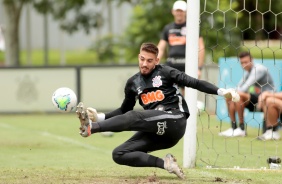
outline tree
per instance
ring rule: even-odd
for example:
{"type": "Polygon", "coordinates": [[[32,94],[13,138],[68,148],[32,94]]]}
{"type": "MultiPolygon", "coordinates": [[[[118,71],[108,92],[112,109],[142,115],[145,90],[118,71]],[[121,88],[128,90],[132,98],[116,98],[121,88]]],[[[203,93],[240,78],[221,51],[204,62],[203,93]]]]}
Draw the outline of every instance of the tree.
{"type": "MultiPolygon", "coordinates": [[[[152,42],[157,44],[160,38],[161,31],[166,24],[173,21],[173,16],[171,15],[171,11],[174,1],[152,0],[135,1],[135,2],[129,0],[127,1],[120,1],[120,3],[128,2],[133,4],[133,14],[130,22],[124,34],[120,37],[120,41],[116,41],[116,46],[120,48],[124,48],[122,53],[127,63],[132,63],[136,62],[136,56],[139,52],[140,45],[144,42],[152,42]]],[[[211,55],[215,53],[213,49],[221,47],[221,50],[223,46],[219,44],[226,44],[230,43],[226,36],[229,34],[229,29],[224,30],[224,32],[220,31],[220,29],[211,31],[210,24],[207,20],[212,14],[212,12],[206,12],[203,10],[199,11],[202,12],[201,17],[202,20],[200,26],[201,36],[203,36],[205,40],[207,46],[212,51],[211,55]]],[[[222,15],[219,14],[214,16],[215,22],[215,27],[219,27],[223,25],[224,20],[222,15]]],[[[216,10],[217,4],[211,1],[207,1],[201,0],[201,8],[205,2],[208,9],[212,9],[216,10]]],[[[230,9],[230,2],[222,2],[220,9],[230,9]]],[[[112,54],[113,56],[113,52],[109,50],[109,46],[107,51],[107,49],[103,49],[104,55],[108,56],[112,54]]],[[[228,22],[235,22],[235,14],[228,16],[229,18],[228,22]]],[[[237,35],[233,38],[238,46],[238,37],[237,35]]],[[[225,48],[224,52],[227,52],[224,54],[231,54],[230,50],[225,48]]],[[[232,3],[233,8],[235,8],[239,5],[235,2],[232,3]]],[[[224,55],[222,54],[215,57],[213,61],[216,61],[218,57],[224,55]]],[[[101,41],[104,42],[108,40],[104,39],[101,41]]]]}
{"type": "Polygon", "coordinates": [[[51,14],[55,20],[60,20],[62,29],[66,30],[70,33],[72,33],[83,28],[88,34],[91,29],[101,26],[102,22],[100,13],[86,8],[89,3],[99,4],[102,0],[59,0],[61,1],[53,0],[0,0],[0,3],[3,5],[5,17],[5,22],[4,33],[6,45],[5,57],[6,65],[9,66],[19,66],[19,47],[20,43],[19,34],[19,24],[23,7],[27,4],[32,4],[35,9],[40,13],[45,14],[51,14]],[[75,11],[75,16],[70,18],[68,15],[71,11],[75,11]]]}
{"type": "Polygon", "coordinates": [[[28,0],[16,1],[18,0],[2,0],[3,7],[4,9],[6,26],[3,29],[5,40],[6,49],[5,51],[6,61],[6,65],[10,66],[14,66],[19,64],[19,24],[21,13],[22,7],[23,9],[24,4],[28,2],[28,0]]]}
{"type": "Polygon", "coordinates": [[[164,26],[168,23],[173,21],[173,17],[171,11],[174,1],[152,0],[144,0],[136,5],[133,10],[133,16],[124,36],[124,42],[126,42],[127,46],[126,48],[130,48],[125,50],[125,56],[127,61],[135,61],[137,56],[139,52],[140,45],[144,42],[152,42],[157,44],[160,38],[161,32],[164,26]]]}
{"type": "Polygon", "coordinates": [[[281,11],[282,1],[280,0],[258,1],[253,1],[249,0],[245,2],[245,7],[244,4],[244,0],[237,0],[239,1],[239,5],[237,9],[237,10],[241,10],[244,9],[243,13],[245,18],[241,19],[242,24],[248,25],[249,21],[249,17],[251,19],[251,23],[250,27],[246,30],[244,35],[243,36],[244,39],[249,40],[272,39],[281,39],[282,28],[281,24],[279,24],[282,20],[281,11]]]}
{"type": "MultiPolygon", "coordinates": [[[[264,1],[243,0],[229,1],[207,0],[201,0],[200,21],[200,33],[204,39],[206,47],[206,54],[211,56],[213,62],[217,62],[218,58],[224,56],[236,56],[238,52],[242,49],[241,42],[245,39],[273,39],[281,38],[281,28],[277,22],[281,22],[281,9],[282,1],[278,0],[264,1]],[[250,29],[249,26],[249,13],[252,18],[252,24],[250,29]]],[[[172,21],[171,8],[175,1],[149,0],[143,0],[133,8],[133,16],[122,41],[127,44],[125,55],[127,61],[134,61],[135,58],[139,51],[139,46],[142,42],[149,41],[157,43],[160,37],[160,32],[164,25],[172,21]]]]}
{"type": "MultiPolygon", "coordinates": [[[[131,18],[127,28],[123,35],[107,35],[102,38],[93,44],[92,50],[98,51],[98,54],[101,62],[109,62],[118,61],[120,63],[136,63],[136,56],[138,55],[140,46],[143,42],[152,42],[157,44],[160,38],[160,35],[163,28],[167,23],[173,21],[173,17],[171,14],[171,9],[173,5],[174,1],[152,0],[120,0],[118,4],[126,3],[130,3],[133,7],[133,14],[131,18]],[[108,38],[114,38],[112,40],[108,38]],[[123,61],[119,61],[122,58],[123,61]]],[[[116,2],[116,0],[111,0],[112,2],[116,2]]]]}
{"type": "MultiPolygon", "coordinates": [[[[103,43],[104,48],[99,50],[99,57],[104,60],[114,59],[123,57],[126,62],[135,62],[136,55],[138,55],[140,43],[149,41],[157,43],[160,38],[160,34],[164,25],[172,21],[171,9],[174,1],[154,0],[59,0],[0,0],[4,8],[6,27],[4,28],[6,45],[6,64],[9,66],[19,66],[19,24],[22,8],[28,3],[32,5],[39,12],[43,14],[50,14],[53,18],[61,23],[61,28],[70,33],[83,29],[88,33],[93,29],[102,26],[103,18],[99,12],[95,12],[91,7],[96,6],[103,2],[120,4],[125,3],[130,3],[133,7],[133,14],[124,35],[107,35],[96,43],[93,48],[100,48],[99,44],[103,43]],[[75,12],[72,17],[70,15],[71,12],[75,12]],[[113,45],[114,49],[108,46],[113,45]]],[[[282,1],[278,0],[273,0],[272,6],[270,11],[266,12],[269,8],[269,1],[261,1],[257,7],[253,0],[222,1],[214,0],[201,0],[201,7],[206,3],[206,10],[201,10],[201,15],[200,30],[202,35],[209,50],[213,53],[218,48],[223,49],[224,54],[230,55],[231,51],[238,48],[240,39],[251,39],[254,34],[249,34],[248,30],[253,33],[258,24],[251,25],[254,29],[249,29],[245,31],[243,37],[238,39],[243,29],[249,26],[249,21],[244,17],[257,8],[261,13],[267,12],[262,15],[268,20],[264,22],[264,28],[259,35],[262,38],[270,37],[274,38],[281,37],[281,28],[278,24],[282,17],[279,9],[282,1]],[[243,10],[239,15],[235,12],[241,10],[244,3],[247,11],[243,10]],[[238,16],[239,26],[234,27],[236,21],[234,21],[236,16],[238,16]],[[209,19],[213,17],[215,21],[211,28],[209,19]],[[272,31],[273,26],[278,30],[272,31]],[[224,26],[225,29],[220,29],[224,26]]],[[[253,16],[259,19],[258,14],[254,13],[253,16]]],[[[223,55],[219,54],[216,58],[223,55]]]]}

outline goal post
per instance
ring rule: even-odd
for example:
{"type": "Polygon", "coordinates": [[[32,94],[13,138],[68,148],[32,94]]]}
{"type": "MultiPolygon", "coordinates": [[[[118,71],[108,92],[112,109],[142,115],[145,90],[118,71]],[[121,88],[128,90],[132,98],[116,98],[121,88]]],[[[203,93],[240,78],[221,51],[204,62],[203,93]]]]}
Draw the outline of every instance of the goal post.
{"type": "MultiPolygon", "coordinates": [[[[187,1],[186,28],[186,53],[185,68],[186,74],[195,78],[199,77],[198,76],[198,56],[199,48],[198,50],[199,31],[200,1],[195,1],[191,0],[187,1]]],[[[190,168],[195,167],[196,159],[196,146],[197,138],[196,140],[197,122],[197,91],[191,88],[185,88],[185,99],[189,105],[190,116],[187,121],[187,125],[186,130],[184,137],[183,154],[183,167],[190,168]]]]}
{"type": "MultiPolygon", "coordinates": [[[[205,44],[205,66],[203,74],[200,78],[223,88],[231,88],[238,89],[239,81],[245,77],[246,71],[241,65],[239,56],[241,52],[246,51],[251,53],[254,63],[265,66],[273,80],[268,80],[259,86],[271,85],[273,91],[282,92],[282,50],[281,46],[282,34],[282,26],[276,22],[282,21],[282,13],[281,11],[282,1],[277,0],[261,1],[233,1],[207,0],[195,1],[187,0],[186,45],[186,53],[185,70],[188,75],[197,78],[199,50],[199,36],[203,37],[205,44]]],[[[209,95],[187,87],[184,94],[189,108],[190,116],[187,121],[187,125],[185,134],[183,138],[183,168],[190,168],[198,167],[203,168],[228,169],[232,168],[251,169],[260,169],[270,167],[266,160],[270,157],[282,157],[281,146],[281,140],[272,137],[262,142],[260,138],[265,132],[260,129],[264,125],[264,121],[267,117],[263,111],[256,111],[258,103],[251,102],[254,107],[254,111],[245,108],[242,119],[237,118],[239,113],[235,112],[235,120],[238,125],[245,125],[238,128],[244,129],[245,133],[240,136],[228,135],[230,136],[222,136],[221,132],[230,129],[231,119],[225,98],[214,95],[209,95]],[[197,108],[197,101],[198,95],[204,103],[204,109],[197,108]]],[[[279,107],[279,116],[276,123],[280,128],[275,132],[281,136],[282,129],[281,116],[282,108],[279,107]]],[[[257,75],[258,67],[253,67],[257,75]]]]}

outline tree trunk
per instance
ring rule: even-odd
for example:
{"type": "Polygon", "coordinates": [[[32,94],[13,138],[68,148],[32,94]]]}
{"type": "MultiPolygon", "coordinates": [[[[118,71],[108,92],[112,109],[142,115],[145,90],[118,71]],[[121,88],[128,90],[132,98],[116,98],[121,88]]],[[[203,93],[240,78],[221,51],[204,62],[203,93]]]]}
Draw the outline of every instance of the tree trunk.
{"type": "Polygon", "coordinates": [[[5,47],[6,45],[5,52],[5,65],[8,66],[19,66],[19,44],[20,46],[19,37],[19,23],[21,10],[22,5],[21,4],[17,6],[15,2],[11,1],[12,2],[4,3],[6,2],[3,3],[4,11],[4,16],[5,24],[4,28],[5,47]]]}

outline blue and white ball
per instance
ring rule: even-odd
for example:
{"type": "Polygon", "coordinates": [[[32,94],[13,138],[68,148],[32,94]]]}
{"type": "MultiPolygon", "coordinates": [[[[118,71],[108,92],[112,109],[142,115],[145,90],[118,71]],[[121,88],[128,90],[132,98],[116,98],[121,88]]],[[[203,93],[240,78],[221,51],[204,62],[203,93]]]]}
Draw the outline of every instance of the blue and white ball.
{"type": "Polygon", "coordinates": [[[77,97],[73,90],[69,88],[65,87],[61,87],[56,90],[55,91],[52,96],[52,102],[56,109],[61,112],[69,112],[75,109],[76,109],[77,103],[77,97]]]}

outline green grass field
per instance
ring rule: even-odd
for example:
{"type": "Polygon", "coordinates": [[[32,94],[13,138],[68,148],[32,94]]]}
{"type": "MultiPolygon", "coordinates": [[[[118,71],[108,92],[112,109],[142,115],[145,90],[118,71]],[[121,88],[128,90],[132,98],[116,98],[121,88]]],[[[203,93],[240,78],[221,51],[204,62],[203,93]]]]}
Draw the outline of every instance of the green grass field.
{"type": "MultiPolygon", "coordinates": [[[[183,168],[187,178],[183,181],[164,170],[153,168],[137,168],[117,165],[111,158],[111,151],[117,146],[130,137],[134,133],[130,132],[115,133],[113,137],[104,137],[99,134],[95,134],[88,138],[82,138],[78,133],[79,124],[75,114],[69,114],[2,115],[0,115],[0,184],[15,183],[86,183],[104,183],[128,183],[132,184],[143,183],[156,183],[160,184],[183,183],[205,184],[224,183],[249,184],[280,183],[282,170],[268,170],[252,169],[248,170],[232,169],[206,169],[206,163],[209,159],[211,164],[232,166],[231,157],[235,159],[239,157],[245,158],[251,162],[247,164],[238,163],[238,166],[258,166],[256,154],[262,157],[262,164],[266,165],[264,156],[268,156],[267,149],[272,154],[281,142],[269,143],[254,141],[253,138],[257,133],[256,129],[248,128],[248,137],[242,138],[226,139],[217,136],[219,126],[215,117],[201,116],[198,125],[198,134],[197,167],[192,169],[183,168]],[[253,153],[249,152],[253,146],[253,153]],[[217,156],[220,161],[215,162],[217,156]]],[[[183,139],[175,147],[168,150],[153,152],[152,154],[162,157],[168,152],[172,153],[178,158],[178,162],[182,165],[183,159],[183,139]]],[[[224,124],[224,129],[228,126],[224,124]]]]}
{"type": "MultiPolygon", "coordinates": [[[[67,65],[65,66],[74,65],[86,65],[97,64],[98,62],[97,56],[95,52],[84,49],[79,50],[79,49],[75,50],[69,50],[65,51],[64,55],[65,59],[65,63],[60,63],[61,61],[61,51],[57,50],[50,50],[49,52],[48,59],[48,65],[50,66],[67,65]]],[[[44,56],[44,52],[41,50],[33,50],[31,54],[32,67],[33,66],[43,66],[45,65],[44,56]]],[[[29,64],[27,60],[27,52],[25,51],[21,51],[20,55],[21,65],[24,66],[28,66],[29,64]]]]}

